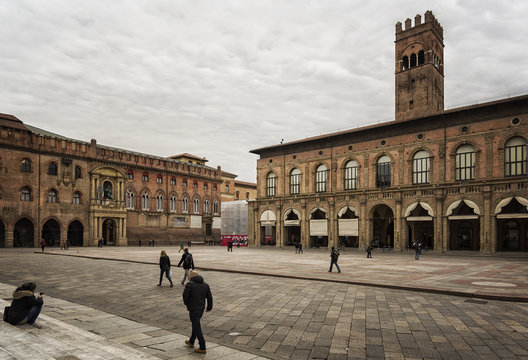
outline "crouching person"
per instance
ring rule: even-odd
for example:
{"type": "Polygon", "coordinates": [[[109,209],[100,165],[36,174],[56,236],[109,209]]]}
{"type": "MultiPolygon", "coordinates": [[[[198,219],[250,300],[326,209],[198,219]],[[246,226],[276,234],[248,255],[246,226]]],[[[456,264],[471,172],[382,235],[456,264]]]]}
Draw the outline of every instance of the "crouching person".
{"type": "Polygon", "coordinates": [[[29,324],[36,328],[41,328],[41,325],[35,322],[40,313],[43,305],[42,292],[35,298],[34,292],[36,288],[36,284],[32,282],[28,282],[23,284],[14,291],[13,296],[13,300],[10,307],[8,315],[8,322],[13,325],[29,324]]]}
{"type": "Polygon", "coordinates": [[[190,272],[190,280],[186,285],[183,294],[183,301],[187,308],[192,326],[192,333],[189,339],[184,342],[190,347],[194,347],[195,340],[198,339],[199,344],[199,348],[194,349],[195,352],[200,353],[206,353],[206,346],[201,327],[200,320],[203,314],[204,310],[209,311],[212,309],[213,305],[212,295],[208,284],[204,282],[203,277],[197,274],[199,273],[194,270],[190,272]],[[207,309],[205,305],[207,299],[207,309]]]}

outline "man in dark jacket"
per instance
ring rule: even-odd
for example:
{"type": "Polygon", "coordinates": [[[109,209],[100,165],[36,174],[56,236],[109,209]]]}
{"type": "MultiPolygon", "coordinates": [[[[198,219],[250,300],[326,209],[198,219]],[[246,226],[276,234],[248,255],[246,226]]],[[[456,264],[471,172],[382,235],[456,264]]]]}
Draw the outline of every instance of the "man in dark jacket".
{"type": "Polygon", "coordinates": [[[184,272],[185,270],[184,276],[181,282],[182,286],[184,284],[186,279],[188,278],[190,279],[189,273],[190,269],[194,270],[195,269],[192,254],[190,254],[188,248],[184,248],[184,253],[181,258],[180,262],[178,263],[178,267],[183,264],[184,272]]]}
{"type": "Polygon", "coordinates": [[[197,337],[198,338],[199,344],[199,348],[194,349],[194,352],[206,354],[206,346],[201,327],[200,320],[203,314],[204,309],[208,312],[213,308],[213,298],[208,284],[204,282],[203,278],[194,270],[190,272],[190,281],[187,283],[183,293],[183,301],[187,308],[192,326],[192,333],[190,339],[184,341],[187,345],[194,348],[194,343],[197,337]],[[207,299],[207,309],[205,305],[207,299]]]}
{"type": "Polygon", "coordinates": [[[30,324],[37,328],[41,328],[41,326],[35,322],[41,311],[43,304],[42,293],[35,297],[34,292],[36,288],[36,284],[32,282],[25,283],[16,289],[13,294],[13,300],[8,315],[8,322],[13,325],[30,324]]]}
{"type": "Polygon", "coordinates": [[[330,253],[331,261],[329,271],[330,272],[332,272],[333,265],[335,264],[336,267],[339,273],[341,273],[340,268],[337,262],[338,262],[339,252],[334,248],[336,247],[332,247],[331,250],[331,255],[330,253]]]}

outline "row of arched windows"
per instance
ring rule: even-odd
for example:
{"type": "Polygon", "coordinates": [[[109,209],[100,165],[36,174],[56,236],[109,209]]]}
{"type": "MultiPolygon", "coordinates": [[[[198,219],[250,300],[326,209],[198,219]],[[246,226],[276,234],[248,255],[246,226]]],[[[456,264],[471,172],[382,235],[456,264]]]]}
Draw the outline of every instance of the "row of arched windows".
{"type": "MultiPolygon", "coordinates": [[[[402,70],[407,70],[409,69],[425,63],[425,54],[423,50],[419,50],[418,54],[413,53],[409,56],[406,55],[402,57],[402,70]]],[[[441,67],[442,62],[440,57],[433,52],[432,55],[432,59],[433,65],[437,68],[441,67]]]]}
{"type": "MultiPolygon", "coordinates": [[[[27,158],[25,158],[21,160],[20,165],[20,171],[24,173],[31,173],[33,170],[33,164],[31,160],[27,158]]],[[[58,166],[56,162],[52,161],[48,163],[47,174],[53,176],[57,176],[58,174],[58,166]]],[[[74,173],[75,179],[82,178],[82,170],[80,166],[75,166],[74,171],[74,173]]]]}
{"type": "MultiPolygon", "coordinates": [[[[505,145],[504,167],[505,166],[505,177],[528,175],[528,153],[527,140],[518,136],[508,140],[505,145]]],[[[469,181],[475,179],[475,170],[476,150],[474,146],[469,144],[463,144],[456,149],[455,156],[455,181],[469,181]]],[[[412,159],[412,181],[413,185],[430,183],[431,161],[432,157],[428,151],[420,150],[415,153],[412,159]]],[[[391,159],[388,155],[382,155],[376,162],[376,187],[381,188],[391,187],[392,164],[391,159]]],[[[357,190],[358,182],[358,163],[354,160],[349,160],[344,167],[343,190],[357,190]]],[[[315,169],[315,193],[327,192],[328,172],[326,165],[322,164],[315,169]]],[[[293,168],[289,174],[289,194],[294,195],[299,194],[301,190],[301,172],[299,168],[293,168]]],[[[266,179],[266,197],[272,197],[276,195],[277,175],[273,172],[268,172],[266,179]]]]}
{"type": "MultiPolygon", "coordinates": [[[[136,209],[136,196],[133,190],[129,189],[126,193],[125,205],[127,209],[132,210],[136,209]]],[[[151,207],[151,196],[147,190],[141,193],[141,210],[145,211],[149,211],[151,207]]],[[[164,195],[161,193],[157,193],[155,197],[155,211],[161,212],[164,211],[164,195]]],[[[178,212],[178,200],[175,194],[171,194],[168,201],[169,212],[178,212]]],[[[194,196],[192,203],[192,214],[201,214],[200,197],[194,196]]],[[[181,213],[189,213],[189,198],[185,194],[181,200],[181,213]]],[[[211,212],[210,201],[208,197],[203,200],[203,214],[210,214],[211,212]]],[[[219,201],[215,199],[213,202],[213,215],[219,215],[219,201]]]]}
{"type": "MultiPolygon", "coordinates": [[[[33,194],[32,189],[28,186],[26,186],[21,189],[20,194],[20,201],[33,201],[33,194]]],[[[59,200],[58,190],[54,189],[49,189],[47,196],[47,203],[57,203],[59,200]]],[[[77,191],[73,193],[72,200],[72,204],[81,204],[81,193],[77,191]]]]}

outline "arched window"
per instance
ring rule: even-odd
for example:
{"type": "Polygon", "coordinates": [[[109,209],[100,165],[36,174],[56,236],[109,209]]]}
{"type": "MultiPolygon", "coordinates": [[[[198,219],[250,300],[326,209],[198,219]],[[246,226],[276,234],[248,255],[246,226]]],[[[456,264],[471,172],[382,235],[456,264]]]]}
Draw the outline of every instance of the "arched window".
{"type": "Polygon", "coordinates": [[[159,212],[163,211],[163,195],[160,193],[158,193],[156,197],[156,208],[159,212]]]}
{"type": "Polygon", "coordinates": [[[276,176],[273,172],[269,172],[271,173],[268,173],[266,183],[266,196],[270,197],[275,196],[276,192],[276,176]]]}
{"type": "Polygon", "coordinates": [[[28,187],[23,187],[21,191],[21,198],[20,196],[21,201],[31,201],[31,189],[28,187]]]}
{"type": "Polygon", "coordinates": [[[48,193],[48,202],[51,203],[56,203],[57,201],[57,191],[53,189],[50,189],[48,193]]]}
{"type": "Polygon", "coordinates": [[[111,182],[109,181],[105,181],[103,184],[103,200],[112,200],[113,198],[113,186],[111,182]]]}
{"type": "Polygon", "coordinates": [[[80,204],[81,202],[81,196],[79,192],[74,192],[72,202],[74,204],[80,204]]]}
{"type": "Polygon", "coordinates": [[[420,65],[424,64],[424,51],[422,50],[420,50],[418,54],[418,65],[420,65]]]}
{"type": "Polygon", "coordinates": [[[209,214],[209,199],[205,199],[204,202],[204,212],[205,214],[209,214]]]}
{"type": "Polygon", "coordinates": [[[32,165],[30,160],[28,159],[23,159],[21,162],[21,172],[31,172],[32,170],[32,165]]]}
{"type": "Polygon", "coordinates": [[[345,190],[352,190],[357,188],[357,170],[358,166],[356,161],[351,160],[346,163],[345,168],[345,173],[344,184],[345,190]]]}
{"type": "Polygon", "coordinates": [[[177,210],[177,200],[176,196],[172,195],[170,198],[170,212],[176,212],[177,210]]]}
{"type": "Polygon", "coordinates": [[[402,68],[403,70],[407,70],[409,67],[409,60],[408,56],[404,56],[402,59],[402,68]]]}
{"type": "Polygon", "coordinates": [[[142,210],[149,210],[149,194],[146,192],[145,191],[142,195],[142,210]]]}
{"type": "Polygon", "coordinates": [[[384,155],[379,158],[377,162],[377,170],[376,183],[376,187],[383,188],[391,186],[391,163],[389,155],[384,155]]]}
{"type": "Polygon", "coordinates": [[[316,174],[316,192],[326,192],[327,190],[327,167],[323,164],[322,164],[317,167],[316,174]]]}
{"type": "Polygon", "coordinates": [[[193,213],[195,214],[199,214],[200,208],[200,203],[198,198],[196,198],[198,197],[194,198],[193,203],[193,213]]]}
{"type": "Polygon", "coordinates": [[[505,176],[512,176],[527,175],[527,164],[528,166],[527,157],[528,153],[527,148],[527,143],[525,139],[521,137],[513,137],[506,142],[505,147],[505,176]]]}
{"type": "Polygon", "coordinates": [[[75,166],[75,179],[83,178],[82,177],[82,171],[80,166],[75,166]]]}
{"type": "Polygon", "coordinates": [[[51,162],[48,166],[48,175],[57,175],[57,166],[55,162],[51,162]]]}
{"type": "Polygon", "coordinates": [[[296,168],[295,168],[291,170],[290,175],[290,194],[299,194],[300,192],[300,187],[301,173],[300,169],[296,168]]]}
{"type": "Polygon", "coordinates": [[[414,54],[411,54],[410,61],[410,66],[411,68],[416,66],[417,64],[417,59],[416,54],[412,53],[414,54]]]}
{"type": "Polygon", "coordinates": [[[213,207],[213,211],[214,215],[218,215],[219,211],[219,204],[218,200],[214,200],[213,207]]]}
{"type": "Polygon", "coordinates": [[[186,198],[185,196],[182,200],[182,212],[184,213],[188,213],[189,211],[189,204],[187,196],[186,198]]]}
{"type": "Polygon", "coordinates": [[[416,153],[413,158],[413,167],[412,174],[413,184],[425,184],[429,183],[430,165],[430,157],[428,151],[422,150],[416,153]]]}
{"type": "Polygon", "coordinates": [[[133,210],[135,207],[134,203],[135,199],[135,195],[133,191],[129,189],[128,189],[126,193],[126,199],[125,204],[127,209],[133,210]]]}
{"type": "Polygon", "coordinates": [[[462,181],[471,180],[475,178],[475,156],[476,154],[475,149],[472,145],[466,144],[461,146],[456,150],[455,171],[455,177],[456,181],[462,181]]]}

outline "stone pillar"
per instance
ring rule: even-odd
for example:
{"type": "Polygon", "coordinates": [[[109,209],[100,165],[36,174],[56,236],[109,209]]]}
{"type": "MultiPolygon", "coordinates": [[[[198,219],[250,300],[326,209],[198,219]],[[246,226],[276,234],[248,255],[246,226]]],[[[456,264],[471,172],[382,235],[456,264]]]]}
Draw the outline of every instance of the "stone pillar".
{"type": "Polygon", "coordinates": [[[358,239],[360,248],[365,248],[368,244],[368,240],[369,236],[368,232],[369,224],[369,219],[367,218],[366,207],[366,200],[361,200],[360,203],[360,212],[359,235],[359,239],[358,239]]]}
{"type": "Polygon", "coordinates": [[[481,227],[481,237],[480,248],[482,253],[494,253],[496,248],[491,241],[491,224],[492,220],[491,199],[491,192],[488,185],[483,190],[484,207],[482,216],[481,227]]]}
{"type": "Polygon", "coordinates": [[[434,249],[443,252],[447,250],[448,239],[446,237],[447,232],[446,231],[446,225],[443,221],[447,220],[443,215],[443,199],[438,195],[435,199],[436,203],[435,216],[433,220],[434,222],[434,249]]]}
{"type": "Polygon", "coordinates": [[[401,199],[397,199],[396,202],[396,210],[394,222],[394,248],[397,249],[401,249],[401,241],[402,227],[403,229],[402,223],[404,220],[402,217],[402,203],[401,199]]]}
{"type": "Polygon", "coordinates": [[[6,225],[5,246],[7,248],[13,248],[14,244],[14,226],[7,224],[6,225]]]}

